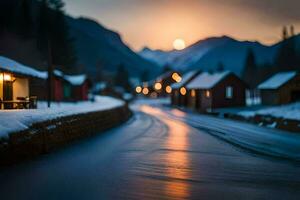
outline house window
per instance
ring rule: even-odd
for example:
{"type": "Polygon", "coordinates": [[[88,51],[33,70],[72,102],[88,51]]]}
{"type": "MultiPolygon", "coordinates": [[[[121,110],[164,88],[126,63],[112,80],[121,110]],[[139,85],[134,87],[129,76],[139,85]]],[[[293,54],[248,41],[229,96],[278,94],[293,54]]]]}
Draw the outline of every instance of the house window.
{"type": "Polygon", "coordinates": [[[196,91],[195,90],[191,90],[191,97],[195,97],[196,95],[196,91]]]}
{"type": "Polygon", "coordinates": [[[233,98],[233,87],[229,86],[227,87],[226,88],[226,98],[231,99],[233,98]]]}
{"type": "Polygon", "coordinates": [[[205,96],[208,98],[212,97],[211,96],[211,92],[208,90],[205,91],[205,96]]]}

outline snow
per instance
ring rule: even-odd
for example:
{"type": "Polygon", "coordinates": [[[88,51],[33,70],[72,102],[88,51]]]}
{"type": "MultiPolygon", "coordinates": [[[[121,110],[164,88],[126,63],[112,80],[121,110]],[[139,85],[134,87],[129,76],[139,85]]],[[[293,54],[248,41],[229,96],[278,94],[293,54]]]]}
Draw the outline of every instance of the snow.
{"type": "Polygon", "coordinates": [[[34,69],[30,67],[26,66],[8,58],[1,56],[0,57],[0,69],[6,70],[10,72],[16,73],[24,75],[26,75],[43,79],[47,79],[47,72],[42,72],[34,69]]]}
{"type": "Polygon", "coordinates": [[[191,79],[192,78],[199,72],[197,71],[191,71],[187,73],[182,76],[182,81],[178,83],[175,83],[171,85],[172,89],[178,89],[182,87],[188,83],[191,79]]]}
{"type": "Polygon", "coordinates": [[[81,85],[86,81],[87,77],[86,75],[65,75],[64,78],[66,80],[72,84],[73,85],[77,86],[81,85]]]}
{"type": "Polygon", "coordinates": [[[192,80],[187,86],[188,89],[210,89],[212,88],[218,83],[231,73],[232,72],[226,71],[222,72],[217,72],[212,74],[207,72],[202,73],[192,80]]]}
{"type": "Polygon", "coordinates": [[[38,102],[38,109],[30,110],[0,110],[0,138],[7,137],[11,133],[21,131],[26,129],[35,123],[41,122],[54,119],[61,117],[85,113],[98,111],[107,110],[118,107],[124,105],[124,102],[111,97],[101,96],[95,96],[95,102],[91,102],[65,103],[52,103],[51,108],[47,108],[47,102],[38,102]]]}
{"type": "Polygon", "coordinates": [[[239,115],[243,116],[247,118],[253,117],[256,115],[269,115],[277,118],[281,118],[295,120],[300,120],[300,102],[295,103],[281,106],[277,106],[266,108],[259,109],[254,111],[243,111],[236,113],[239,115]]]}
{"type": "Polygon", "coordinates": [[[286,83],[294,77],[296,76],[297,72],[293,71],[291,72],[285,72],[276,74],[269,79],[262,83],[257,87],[260,89],[277,89],[286,83]]]}
{"type": "Polygon", "coordinates": [[[54,70],[53,71],[54,75],[58,76],[59,77],[63,77],[64,75],[65,74],[61,71],[56,69],[54,70]]]}

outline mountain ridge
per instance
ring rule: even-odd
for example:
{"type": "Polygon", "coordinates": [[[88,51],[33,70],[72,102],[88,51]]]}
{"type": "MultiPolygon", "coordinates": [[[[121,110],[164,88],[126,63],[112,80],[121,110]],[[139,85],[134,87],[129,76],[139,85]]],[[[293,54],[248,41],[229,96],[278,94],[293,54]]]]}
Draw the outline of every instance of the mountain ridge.
{"type": "MultiPolygon", "coordinates": [[[[153,61],[162,67],[165,65],[169,65],[173,69],[181,71],[185,71],[197,69],[206,70],[211,70],[216,69],[220,62],[225,66],[225,69],[233,71],[238,75],[242,73],[246,56],[249,49],[252,49],[257,59],[257,63],[261,65],[265,64],[272,63],[279,48],[281,42],[271,45],[264,45],[257,41],[247,41],[249,40],[242,41],[226,36],[222,36],[220,37],[213,37],[200,40],[189,46],[185,49],[180,51],[168,51],[152,50],[148,48],[145,48],[138,53],[145,58],[153,61]]],[[[299,49],[300,47],[300,34],[295,36],[299,49]]]]}

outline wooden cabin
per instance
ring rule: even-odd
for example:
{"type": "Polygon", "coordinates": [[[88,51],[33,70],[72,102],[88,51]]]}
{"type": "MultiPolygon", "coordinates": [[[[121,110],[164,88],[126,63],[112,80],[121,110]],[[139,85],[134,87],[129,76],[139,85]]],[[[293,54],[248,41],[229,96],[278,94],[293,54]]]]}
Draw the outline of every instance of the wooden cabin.
{"type": "Polygon", "coordinates": [[[228,71],[211,73],[206,72],[202,73],[195,77],[186,87],[188,91],[188,106],[192,108],[196,109],[200,111],[210,111],[217,108],[232,107],[245,106],[246,101],[245,98],[246,88],[247,90],[246,84],[238,77],[235,74],[228,71]]]}
{"type": "Polygon", "coordinates": [[[64,99],[70,101],[84,101],[88,100],[88,94],[90,86],[90,83],[86,75],[65,75],[64,78],[65,81],[64,82],[63,89],[64,99]]]}
{"type": "Polygon", "coordinates": [[[180,82],[172,84],[171,86],[172,90],[171,97],[171,104],[175,106],[187,106],[188,104],[188,95],[186,89],[185,90],[187,84],[191,82],[194,78],[200,74],[200,71],[192,71],[187,73],[182,76],[182,80],[180,82]]]}
{"type": "Polygon", "coordinates": [[[28,108],[33,106],[30,103],[31,99],[35,99],[35,105],[36,103],[37,95],[32,92],[30,87],[32,79],[45,79],[47,74],[34,69],[23,65],[15,61],[5,57],[0,57],[0,98],[1,108],[7,109],[22,108],[28,108]]]}
{"type": "Polygon", "coordinates": [[[300,74],[294,71],[290,72],[286,72],[278,73],[276,74],[259,85],[258,88],[260,91],[261,101],[263,105],[275,105],[286,104],[298,101],[300,101],[300,74]]]}

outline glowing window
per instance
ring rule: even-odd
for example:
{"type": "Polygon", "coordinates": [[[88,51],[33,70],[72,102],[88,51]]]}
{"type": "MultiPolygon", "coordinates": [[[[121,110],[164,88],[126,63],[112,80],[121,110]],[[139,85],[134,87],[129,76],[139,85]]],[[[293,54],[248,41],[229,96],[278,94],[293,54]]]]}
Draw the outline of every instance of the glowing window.
{"type": "Polygon", "coordinates": [[[167,86],[166,88],[166,92],[170,94],[172,91],[172,90],[171,86],[167,86]]]}
{"type": "Polygon", "coordinates": [[[211,97],[211,92],[208,90],[206,92],[205,90],[205,95],[208,99],[209,98],[211,97]]]}
{"type": "Polygon", "coordinates": [[[180,90],[180,94],[184,96],[186,95],[187,91],[183,86],[180,90]]]}
{"type": "Polygon", "coordinates": [[[196,91],[195,90],[191,90],[191,97],[195,97],[196,95],[196,91]]]}
{"type": "Polygon", "coordinates": [[[142,87],[138,86],[137,88],[136,86],[136,93],[138,93],[138,94],[142,92],[142,87]]]}

